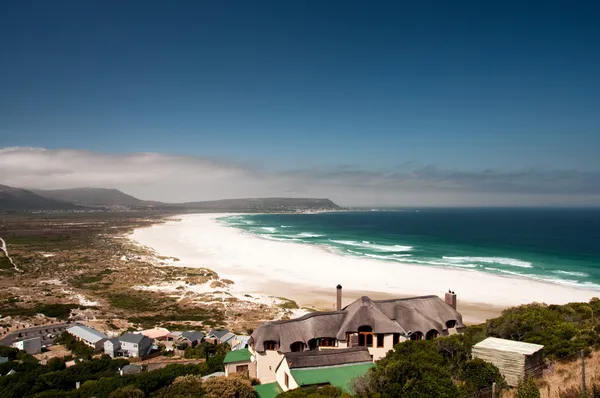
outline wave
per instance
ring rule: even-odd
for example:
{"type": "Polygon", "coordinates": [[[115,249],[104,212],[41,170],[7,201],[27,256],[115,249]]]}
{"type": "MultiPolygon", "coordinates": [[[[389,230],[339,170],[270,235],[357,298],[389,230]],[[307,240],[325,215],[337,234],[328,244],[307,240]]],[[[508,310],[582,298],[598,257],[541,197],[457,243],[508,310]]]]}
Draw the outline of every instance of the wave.
{"type": "Polygon", "coordinates": [[[262,229],[267,231],[273,233],[277,231],[277,228],[273,227],[262,227],[262,229]]]}
{"type": "Polygon", "coordinates": [[[292,228],[292,226],[286,225],[282,225],[279,227],[284,228],[292,228]]]}
{"type": "Polygon", "coordinates": [[[305,237],[309,238],[314,237],[321,237],[325,235],[319,234],[315,234],[308,232],[303,232],[297,235],[300,237],[305,237]]]}
{"type": "Polygon", "coordinates": [[[410,251],[414,248],[412,246],[392,245],[393,246],[384,245],[380,245],[347,240],[329,240],[332,242],[343,245],[348,246],[354,247],[358,247],[375,251],[382,252],[399,252],[410,251]]]}
{"type": "Polygon", "coordinates": [[[453,263],[472,262],[479,263],[485,263],[506,265],[511,266],[525,268],[533,268],[532,263],[525,261],[510,258],[494,257],[460,257],[444,256],[443,259],[449,261],[453,263]]]}
{"type": "Polygon", "coordinates": [[[260,237],[265,239],[282,242],[293,242],[291,241],[301,242],[301,240],[296,238],[285,238],[281,236],[278,237],[270,235],[260,235],[260,237]]]}
{"type": "Polygon", "coordinates": [[[462,263],[452,263],[436,261],[428,260],[420,260],[411,258],[403,260],[403,262],[408,263],[420,264],[429,265],[449,267],[470,268],[476,268],[480,266],[476,264],[462,263]]]}
{"type": "Polygon", "coordinates": [[[590,275],[584,272],[571,271],[555,270],[557,271],[553,271],[553,273],[565,275],[576,276],[585,277],[589,277],[590,275]]]}

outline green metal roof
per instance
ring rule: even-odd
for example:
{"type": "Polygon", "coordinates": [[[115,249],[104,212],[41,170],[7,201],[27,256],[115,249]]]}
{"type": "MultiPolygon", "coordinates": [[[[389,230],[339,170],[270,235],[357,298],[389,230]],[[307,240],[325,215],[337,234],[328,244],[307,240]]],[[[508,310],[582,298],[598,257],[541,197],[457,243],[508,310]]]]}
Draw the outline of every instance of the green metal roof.
{"type": "Polygon", "coordinates": [[[248,349],[239,349],[241,350],[229,351],[226,355],[224,361],[225,364],[230,363],[239,362],[250,361],[251,357],[251,354],[248,349]]]}
{"type": "Polygon", "coordinates": [[[255,391],[257,392],[258,398],[274,398],[278,395],[283,392],[282,390],[277,382],[273,382],[273,383],[257,385],[254,386],[255,391]]]}
{"type": "Polygon", "coordinates": [[[375,364],[371,363],[356,364],[315,368],[308,368],[292,369],[291,374],[299,386],[305,386],[317,384],[325,384],[327,383],[340,388],[348,392],[352,392],[350,389],[350,382],[356,377],[364,375],[375,364]]]}

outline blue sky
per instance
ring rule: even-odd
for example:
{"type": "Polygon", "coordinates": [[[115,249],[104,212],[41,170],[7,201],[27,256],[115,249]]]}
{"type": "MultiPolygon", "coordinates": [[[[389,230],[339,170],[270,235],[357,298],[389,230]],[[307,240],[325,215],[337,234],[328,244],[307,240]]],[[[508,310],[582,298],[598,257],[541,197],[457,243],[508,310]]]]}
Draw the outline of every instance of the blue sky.
{"type": "Polygon", "coordinates": [[[53,150],[73,149],[111,155],[150,152],[238,163],[267,172],[338,168],[385,173],[431,168],[464,173],[558,172],[599,173],[600,123],[600,3],[591,1],[447,2],[283,1],[156,2],[152,1],[37,1],[4,1],[0,15],[0,147],[38,147],[53,150]]]}

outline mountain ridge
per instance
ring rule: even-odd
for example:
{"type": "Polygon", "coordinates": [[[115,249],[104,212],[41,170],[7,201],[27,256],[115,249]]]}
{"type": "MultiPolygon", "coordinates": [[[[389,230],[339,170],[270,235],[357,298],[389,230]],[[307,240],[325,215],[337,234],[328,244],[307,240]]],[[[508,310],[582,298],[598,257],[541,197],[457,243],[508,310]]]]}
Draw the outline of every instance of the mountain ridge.
{"type": "Polygon", "coordinates": [[[101,209],[108,210],[115,209],[171,211],[200,211],[267,212],[282,211],[286,212],[320,210],[340,210],[339,206],[329,199],[323,198],[299,198],[277,197],[255,198],[225,199],[205,201],[195,201],[179,203],[170,203],[142,200],[116,189],[87,187],[51,190],[31,189],[24,189],[0,185],[0,211],[69,210],[88,210],[101,209]]]}

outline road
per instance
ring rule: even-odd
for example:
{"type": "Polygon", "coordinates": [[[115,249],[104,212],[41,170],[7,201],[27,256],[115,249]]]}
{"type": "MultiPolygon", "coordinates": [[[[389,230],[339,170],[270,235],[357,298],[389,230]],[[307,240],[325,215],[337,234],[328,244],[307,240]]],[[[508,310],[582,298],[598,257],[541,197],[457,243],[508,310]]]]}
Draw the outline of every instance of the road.
{"type": "Polygon", "coordinates": [[[6,346],[10,346],[17,341],[38,337],[42,338],[41,345],[46,345],[51,344],[56,336],[60,335],[66,328],[76,325],[73,323],[57,323],[55,324],[51,324],[16,330],[9,333],[0,340],[0,345],[6,346]],[[53,335],[54,337],[49,337],[49,335],[53,335]]]}

